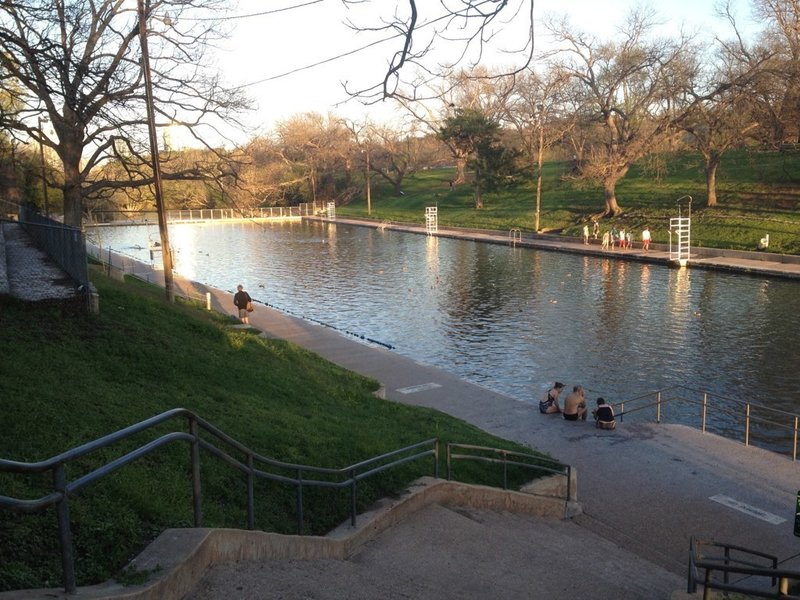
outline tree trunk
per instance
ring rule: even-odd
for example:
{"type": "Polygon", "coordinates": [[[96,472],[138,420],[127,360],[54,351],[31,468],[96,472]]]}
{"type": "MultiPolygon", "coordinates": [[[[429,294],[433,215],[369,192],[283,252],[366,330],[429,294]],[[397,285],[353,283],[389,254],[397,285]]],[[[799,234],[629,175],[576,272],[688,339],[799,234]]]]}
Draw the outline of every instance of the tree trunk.
{"type": "Polygon", "coordinates": [[[713,207],[717,206],[716,186],[716,173],[721,160],[721,157],[714,155],[707,158],[705,169],[707,193],[707,207],[713,207]]]}
{"type": "Polygon", "coordinates": [[[78,154],[75,160],[68,156],[62,156],[62,162],[64,173],[64,187],[63,191],[64,207],[64,224],[80,229],[82,226],[82,216],[83,212],[82,201],[82,190],[79,161],[81,156],[78,154]]]}
{"type": "Polygon", "coordinates": [[[466,169],[467,157],[456,157],[456,171],[457,169],[456,177],[453,183],[455,185],[463,183],[466,181],[466,169]]]}
{"type": "Polygon", "coordinates": [[[606,207],[604,216],[617,216],[621,214],[622,210],[619,206],[616,199],[615,189],[618,178],[608,178],[603,181],[604,198],[606,207]]]}
{"type": "Polygon", "coordinates": [[[539,232],[541,228],[541,222],[540,218],[541,214],[541,199],[542,177],[543,156],[544,142],[544,128],[540,122],[539,131],[539,135],[537,151],[536,171],[537,173],[536,199],[535,216],[535,226],[534,231],[539,232]]]}
{"type": "Polygon", "coordinates": [[[482,195],[480,181],[480,168],[476,166],[475,173],[474,193],[475,207],[477,209],[482,209],[483,207],[482,195]]]}

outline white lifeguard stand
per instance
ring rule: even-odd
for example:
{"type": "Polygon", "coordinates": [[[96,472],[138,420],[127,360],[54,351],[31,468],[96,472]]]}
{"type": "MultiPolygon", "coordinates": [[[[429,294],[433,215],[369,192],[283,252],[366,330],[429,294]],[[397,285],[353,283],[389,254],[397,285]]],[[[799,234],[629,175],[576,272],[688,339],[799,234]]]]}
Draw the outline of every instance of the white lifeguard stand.
{"type": "Polygon", "coordinates": [[[682,197],[677,200],[678,208],[678,217],[670,218],[670,250],[669,248],[670,261],[677,262],[679,266],[684,267],[688,264],[690,257],[691,233],[691,209],[692,197],[687,195],[682,197]],[[682,216],[681,206],[681,202],[688,199],[688,204],[687,216],[682,216]],[[676,236],[676,244],[673,245],[673,232],[676,236]]]}
{"type": "Polygon", "coordinates": [[[425,213],[426,231],[428,235],[432,235],[438,232],[438,206],[434,206],[425,208],[425,213]]]}
{"type": "Polygon", "coordinates": [[[335,219],[336,217],[336,207],[334,202],[328,202],[327,205],[327,218],[331,219],[335,219]]]}

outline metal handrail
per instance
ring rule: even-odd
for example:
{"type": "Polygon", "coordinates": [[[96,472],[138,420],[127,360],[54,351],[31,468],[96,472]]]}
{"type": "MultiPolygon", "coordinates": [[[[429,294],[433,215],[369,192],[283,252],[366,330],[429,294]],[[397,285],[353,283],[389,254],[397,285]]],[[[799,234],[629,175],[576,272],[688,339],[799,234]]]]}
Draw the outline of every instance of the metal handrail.
{"type": "Polygon", "coordinates": [[[515,466],[558,474],[564,474],[567,478],[566,494],[565,501],[571,501],[571,466],[540,455],[534,455],[508,450],[489,447],[455,443],[448,443],[446,450],[447,479],[452,480],[452,462],[456,460],[469,460],[503,465],[503,489],[508,489],[508,466],[515,466]],[[474,450],[499,455],[500,459],[489,456],[484,456],[473,454],[454,454],[452,449],[474,450]],[[509,457],[528,459],[537,461],[534,463],[509,460],[509,457]]]}
{"type": "Polygon", "coordinates": [[[23,513],[36,513],[55,505],[58,526],[65,591],[73,595],[77,590],[75,573],[71,526],[69,512],[69,498],[88,485],[149,454],[162,447],[177,441],[187,441],[191,448],[191,462],[194,527],[202,527],[202,503],[200,479],[200,449],[205,450],[247,475],[247,527],[254,530],[254,482],[256,477],[294,485],[296,489],[296,501],[298,533],[302,535],[303,525],[302,489],[307,486],[338,488],[351,488],[351,524],[355,527],[358,486],[359,481],[408,462],[432,456],[434,477],[438,477],[438,438],[433,438],[340,468],[317,467],[280,461],[260,455],[189,410],[175,408],[42,461],[26,462],[0,459],[0,471],[21,474],[53,472],[53,491],[37,499],[23,499],[0,496],[0,508],[23,513]],[[175,418],[186,418],[189,432],[173,431],[154,439],[71,481],[66,480],[66,467],[69,463],[175,418]],[[245,462],[233,457],[225,450],[201,437],[201,430],[245,456],[245,462]],[[284,469],[293,472],[291,476],[264,471],[264,467],[284,469]],[[315,476],[346,477],[342,480],[305,479],[307,475],[315,476]]]}
{"type": "Polygon", "coordinates": [[[800,572],[786,569],[779,569],[777,557],[769,554],[735,545],[701,540],[690,537],[689,565],[687,583],[687,593],[692,594],[696,593],[698,583],[704,586],[703,599],[708,599],[713,589],[781,600],[800,600],[800,596],[789,593],[789,580],[800,581],[800,572]],[[750,581],[754,577],[762,577],[770,580],[772,589],[761,589],[730,582],[730,575],[746,576],[750,581]],[[702,548],[722,549],[722,556],[704,556],[702,548]],[[718,581],[713,578],[715,571],[723,574],[723,581],[718,581]],[[732,552],[744,554],[746,558],[734,558],[732,552]],[[753,561],[759,558],[770,564],[764,565],[753,561]],[[700,570],[706,571],[701,578],[700,570]]]}
{"type": "Polygon", "coordinates": [[[644,410],[656,408],[656,422],[660,423],[662,419],[662,407],[670,403],[684,402],[702,406],[700,414],[701,418],[700,428],[705,434],[708,422],[707,416],[709,399],[716,399],[722,401],[714,407],[716,412],[736,417],[744,417],[744,446],[750,446],[751,425],[755,422],[791,432],[793,438],[791,454],[793,462],[797,460],[798,444],[800,429],[800,415],[765,405],[726,397],[710,392],[702,391],[682,385],[676,385],[671,387],[646,393],[628,400],[622,401],[615,404],[619,409],[618,416],[622,422],[624,416],[644,410]],[[695,399],[684,395],[665,395],[678,390],[683,390],[702,395],[702,400],[695,399]],[[770,413],[776,417],[769,418],[752,414],[754,409],[770,413]],[[655,400],[645,404],[639,404],[632,408],[626,408],[626,405],[635,404],[655,395],[655,400]],[[786,417],[792,424],[788,424],[773,419],[781,416],[786,417]],[[738,409],[729,407],[730,404],[738,405],[738,409]]]}

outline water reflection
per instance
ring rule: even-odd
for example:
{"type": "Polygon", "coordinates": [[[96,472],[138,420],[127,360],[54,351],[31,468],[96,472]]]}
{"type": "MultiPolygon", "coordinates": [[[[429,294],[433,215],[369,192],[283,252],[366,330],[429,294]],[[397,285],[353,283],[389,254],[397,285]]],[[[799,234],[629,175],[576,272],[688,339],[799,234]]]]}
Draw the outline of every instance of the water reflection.
{"type": "MultiPolygon", "coordinates": [[[[800,311],[796,310],[800,283],[689,269],[670,269],[658,266],[339,225],[289,223],[264,226],[252,224],[172,225],[177,271],[193,279],[230,291],[241,281],[258,300],[394,346],[398,353],[451,370],[466,378],[527,401],[537,399],[551,380],[580,383],[614,400],[681,383],[740,399],[764,402],[786,410],[799,411],[800,365],[800,311]]],[[[147,227],[103,229],[102,242],[147,260],[147,227]]]]}

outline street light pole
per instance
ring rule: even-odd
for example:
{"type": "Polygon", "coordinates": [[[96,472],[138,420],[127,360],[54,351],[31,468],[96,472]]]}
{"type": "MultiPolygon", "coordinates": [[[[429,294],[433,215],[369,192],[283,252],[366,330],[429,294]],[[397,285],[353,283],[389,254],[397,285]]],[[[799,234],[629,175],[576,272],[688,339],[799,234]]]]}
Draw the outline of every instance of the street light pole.
{"type": "Polygon", "coordinates": [[[175,296],[174,291],[172,258],[162,191],[162,184],[158,150],[158,139],[155,120],[154,102],[147,39],[147,21],[149,5],[145,6],[146,0],[137,0],[138,4],[139,26],[139,32],[142,57],[142,66],[146,100],[146,104],[153,177],[153,184],[160,236],[166,297],[169,302],[174,302],[175,296]]]}
{"type": "Polygon", "coordinates": [[[537,153],[537,180],[536,197],[535,220],[535,225],[534,229],[537,234],[540,230],[541,200],[542,178],[543,153],[544,145],[544,133],[543,110],[543,105],[537,105],[538,116],[539,134],[537,153]]]}
{"type": "Polygon", "coordinates": [[[366,199],[367,203],[368,215],[371,215],[371,183],[370,160],[370,149],[368,144],[366,150],[366,199]]]}
{"type": "MultiPolygon", "coordinates": [[[[46,178],[46,169],[44,155],[43,143],[40,139],[40,156],[41,160],[42,182],[44,201],[44,206],[45,216],[49,218],[49,205],[48,188],[46,178]]],[[[40,137],[44,135],[42,127],[42,123],[49,122],[49,118],[39,116],[38,119],[40,133],[40,137]]]]}

